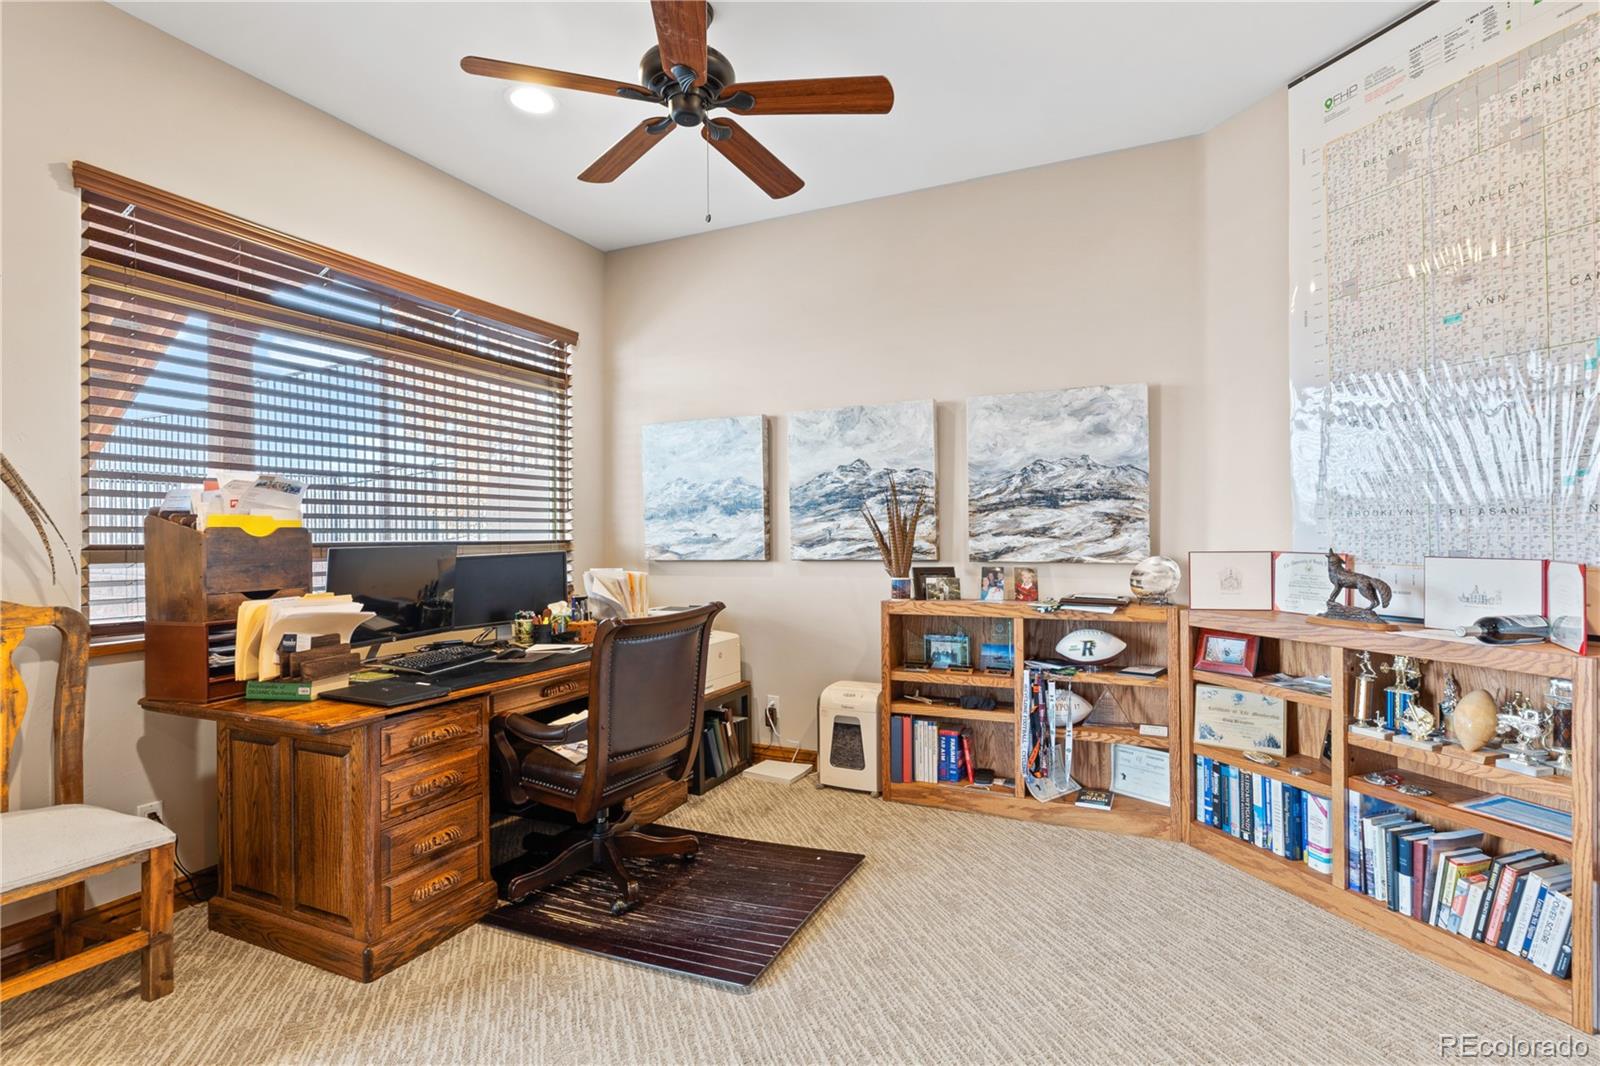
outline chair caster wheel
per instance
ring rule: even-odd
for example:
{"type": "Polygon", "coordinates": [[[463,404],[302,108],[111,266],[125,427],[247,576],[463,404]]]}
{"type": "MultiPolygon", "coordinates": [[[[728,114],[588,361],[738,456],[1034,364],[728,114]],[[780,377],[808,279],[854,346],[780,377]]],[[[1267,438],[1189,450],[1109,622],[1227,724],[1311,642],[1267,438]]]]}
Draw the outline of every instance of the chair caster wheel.
{"type": "Polygon", "coordinates": [[[610,906],[610,913],[614,916],[620,916],[636,908],[638,904],[637,900],[630,901],[628,900],[619,899],[613,901],[610,906]]]}

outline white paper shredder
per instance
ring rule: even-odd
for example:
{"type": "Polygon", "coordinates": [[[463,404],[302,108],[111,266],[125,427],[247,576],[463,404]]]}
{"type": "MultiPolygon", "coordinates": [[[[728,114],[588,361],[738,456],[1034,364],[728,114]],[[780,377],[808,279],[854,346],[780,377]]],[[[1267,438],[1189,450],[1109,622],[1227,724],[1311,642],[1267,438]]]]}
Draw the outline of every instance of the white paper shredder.
{"type": "Polygon", "coordinates": [[[877,794],[879,790],[879,730],[878,721],[881,684],[873,682],[839,681],[828,686],[819,698],[818,759],[819,781],[823,785],[877,794]]]}

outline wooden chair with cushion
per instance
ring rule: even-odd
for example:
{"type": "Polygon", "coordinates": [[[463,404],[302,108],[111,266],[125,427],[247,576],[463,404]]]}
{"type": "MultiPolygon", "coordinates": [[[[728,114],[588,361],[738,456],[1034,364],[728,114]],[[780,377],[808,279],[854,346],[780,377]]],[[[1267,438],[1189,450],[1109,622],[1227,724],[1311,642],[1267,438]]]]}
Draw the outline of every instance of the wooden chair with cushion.
{"type": "Polygon", "coordinates": [[[89,630],[83,614],[67,608],[39,607],[0,602],[0,840],[0,903],[8,904],[54,891],[56,898],[55,959],[0,982],[0,1002],[126,954],[141,952],[141,996],[149,1001],[173,991],[171,924],[174,882],[175,835],[154,820],[83,804],[83,735],[89,630]],[[12,657],[29,630],[53,626],[61,636],[53,721],[53,806],[28,810],[8,811],[10,763],[29,700],[12,657]],[[84,918],[84,882],[90,877],[133,863],[143,863],[140,928],[130,932],[84,918]]]}
{"type": "Polygon", "coordinates": [[[604,868],[619,887],[611,912],[621,914],[639,904],[639,884],[628,876],[623,858],[670,857],[691,860],[699,848],[697,838],[687,834],[668,836],[639,832],[624,811],[624,801],[649,789],[685,778],[693,766],[703,721],[703,693],[712,623],[724,604],[713,604],[668,615],[600,622],[596,630],[591,656],[588,712],[584,720],[567,725],[548,725],[516,713],[496,718],[491,727],[491,754],[501,803],[514,812],[527,813],[542,805],[572,814],[580,825],[559,842],[553,860],[521,873],[499,873],[503,897],[514,902],[596,864],[604,868]],[[575,764],[549,747],[588,739],[586,761],[575,764]]]}

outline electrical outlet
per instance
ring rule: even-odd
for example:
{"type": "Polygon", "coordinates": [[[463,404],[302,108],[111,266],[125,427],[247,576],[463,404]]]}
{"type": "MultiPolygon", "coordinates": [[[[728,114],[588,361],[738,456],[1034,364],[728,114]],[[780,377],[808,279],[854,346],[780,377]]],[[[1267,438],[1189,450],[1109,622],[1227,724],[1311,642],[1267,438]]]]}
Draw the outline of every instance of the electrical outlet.
{"type": "Polygon", "coordinates": [[[158,800],[138,805],[135,812],[140,817],[148,817],[153,816],[164,824],[164,810],[162,802],[158,800]]]}
{"type": "Polygon", "coordinates": [[[766,698],[766,709],[774,715],[778,714],[779,710],[779,697],[770,693],[766,698]]]}

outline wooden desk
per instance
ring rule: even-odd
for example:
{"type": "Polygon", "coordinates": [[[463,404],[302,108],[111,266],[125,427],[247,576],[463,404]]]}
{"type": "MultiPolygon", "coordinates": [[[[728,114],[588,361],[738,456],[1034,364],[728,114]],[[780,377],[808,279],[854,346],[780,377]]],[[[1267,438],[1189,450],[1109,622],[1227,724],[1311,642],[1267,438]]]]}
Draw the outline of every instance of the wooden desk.
{"type": "MultiPolygon", "coordinates": [[[[475,922],[496,904],[496,890],[489,871],[488,726],[490,715],[534,711],[587,696],[588,666],[585,662],[465,690],[440,699],[387,709],[325,699],[308,702],[143,700],[147,710],[215,721],[218,727],[219,886],[208,908],[210,928],[360,981],[372,981],[475,922]]],[[[633,805],[641,820],[651,820],[682,802],[687,784],[677,783],[633,805]]]]}

